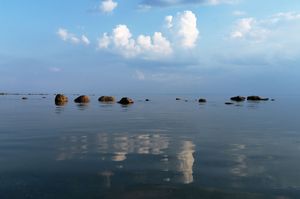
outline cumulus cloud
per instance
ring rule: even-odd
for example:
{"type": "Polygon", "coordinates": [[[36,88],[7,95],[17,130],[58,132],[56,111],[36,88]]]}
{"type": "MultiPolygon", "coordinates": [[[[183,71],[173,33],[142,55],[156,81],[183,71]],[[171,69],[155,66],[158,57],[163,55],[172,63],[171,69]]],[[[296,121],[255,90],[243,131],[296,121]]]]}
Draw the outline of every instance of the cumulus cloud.
{"type": "Polygon", "coordinates": [[[57,32],[57,34],[63,41],[72,43],[73,44],[80,44],[89,45],[90,43],[89,39],[84,35],[83,35],[80,37],[76,36],[74,33],[70,33],[67,29],[61,28],[59,28],[57,32]]]}
{"type": "Polygon", "coordinates": [[[100,9],[103,13],[109,13],[113,11],[118,5],[118,3],[113,1],[114,0],[104,0],[101,2],[100,9]]]}
{"type": "Polygon", "coordinates": [[[122,24],[118,25],[113,29],[111,33],[104,33],[98,40],[98,49],[107,49],[118,53],[122,55],[127,58],[137,57],[138,56],[145,59],[156,59],[171,56],[174,48],[179,49],[186,49],[195,48],[199,34],[199,31],[197,27],[197,18],[195,14],[191,11],[185,11],[178,14],[174,17],[170,15],[165,17],[165,21],[168,33],[166,34],[172,36],[171,39],[165,37],[162,32],[156,32],[152,35],[139,35],[135,38],[132,34],[130,30],[126,25],[122,24]]]}
{"type": "Polygon", "coordinates": [[[191,11],[185,11],[182,13],[178,13],[176,17],[168,16],[165,19],[166,23],[167,21],[167,26],[174,35],[175,36],[175,40],[179,40],[179,45],[184,48],[191,48],[195,47],[199,35],[199,31],[197,27],[197,18],[195,14],[191,11]]]}
{"type": "Polygon", "coordinates": [[[129,58],[131,57],[135,57],[139,55],[145,58],[155,59],[156,58],[170,55],[172,52],[172,48],[170,42],[163,36],[161,32],[155,32],[151,38],[151,36],[139,35],[135,40],[133,37],[129,29],[126,25],[121,24],[116,26],[113,30],[111,35],[108,35],[108,33],[104,33],[102,37],[98,39],[98,47],[101,49],[105,49],[112,48],[125,57],[129,58]]]}
{"type": "Polygon", "coordinates": [[[141,3],[141,5],[151,7],[166,7],[179,5],[190,4],[201,4],[212,5],[227,4],[231,4],[239,2],[239,0],[143,0],[141,3]]]}

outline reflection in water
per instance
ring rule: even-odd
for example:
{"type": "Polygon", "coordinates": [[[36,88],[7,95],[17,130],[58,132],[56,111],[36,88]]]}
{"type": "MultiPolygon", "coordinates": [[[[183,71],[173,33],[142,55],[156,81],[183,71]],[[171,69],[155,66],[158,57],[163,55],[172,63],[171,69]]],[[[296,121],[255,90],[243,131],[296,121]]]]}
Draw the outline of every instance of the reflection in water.
{"type": "Polygon", "coordinates": [[[132,136],[126,135],[121,135],[102,133],[98,133],[100,134],[92,135],[77,136],[73,135],[68,137],[64,136],[61,139],[63,143],[63,146],[60,150],[57,160],[61,160],[74,159],[81,157],[87,153],[88,151],[93,152],[95,151],[100,154],[112,154],[111,160],[118,162],[126,160],[128,154],[148,154],[157,155],[162,154],[164,150],[168,148],[169,144],[169,138],[163,135],[156,134],[152,135],[148,134],[136,135],[132,136]]]}
{"type": "Polygon", "coordinates": [[[80,110],[86,110],[88,107],[88,103],[80,103],[76,104],[76,105],[79,111],[80,110]]]}
{"type": "Polygon", "coordinates": [[[183,176],[183,183],[188,184],[192,183],[193,181],[193,171],[194,159],[193,154],[195,151],[195,145],[190,141],[184,141],[182,145],[182,151],[178,154],[179,166],[178,171],[182,172],[183,176]]]}
{"type": "MultiPolygon", "coordinates": [[[[182,174],[181,182],[188,184],[193,182],[193,170],[195,146],[192,141],[179,141],[181,147],[180,147],[175,159],[170,159],[170,155],[165,153],[170,146],[170,139],[168,136],[161,134],[140,134],[136,135],[122,134],[117,134],[100,133],[96,134],[63,136],[61,139],[63,143],[56,158],[56,160],[60,161],[76,159],[82,159],[89,158],[89,154],[98,154],[99,160],[105,161],[119,162],[115,168],[123,168],[123,162],[127,160],[129,154],[150,155],[160,156],[159,161],[153,164],[158,163],[161,171],[167,172],[173,168],[178,172],[182,174]]],[[[107,185],[110,184],[110,175],[104,172],[100,174],[107,177],[107,185]]],[[[166,182],[172,181],[169,177],[161,179],[166,182]]],[[[148,158],[153,158],[153,156],[148,156],[148,158]]],[[[177,147],[174,148],[176,151],[177,147]]]]}
{"type": "Polygon", "coordinates": [[[246,145],[240,144],[233,144],[232,147],[233,147],[232,151],[234,152],[233,157],[234,155],[235,166],[231,169],[231,173],[235,175],[240,177],[244,177],[248,176],[247,169],[248,168],[246,163],[247,157],[243,152],[246,148],[246,145]]]}
{"type": "Polygon", "coordinates": [[[105,179],[105,186],[106,188],[110,188],[111,186],[111,176],[112,176],[115,174],[111,171],[103,171],[105,172],[100,172],[99,175],[104,177],[105,179]]]}

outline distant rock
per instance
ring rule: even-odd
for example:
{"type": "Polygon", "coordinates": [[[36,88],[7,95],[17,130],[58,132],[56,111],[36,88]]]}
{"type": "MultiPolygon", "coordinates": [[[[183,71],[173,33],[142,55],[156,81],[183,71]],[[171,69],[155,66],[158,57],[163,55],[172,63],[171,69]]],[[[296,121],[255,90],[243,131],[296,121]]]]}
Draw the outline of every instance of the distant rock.
{"type": "Polygon", "coordinates": [[[57,94],[55,98],[55,102],[68,102],[68,97],[64,96],[66,95],[61,94],[57,94]]]}
{"type": "Polygon", "coordinates": [[[176,98],[177,101],[181,100],[181,98],[176,98]]]}
{"type": "Polygon", "coordinates": [[[149,99],[145,99],[145,101],[149,102],[150,100],[149,99]]]}
{"type": "Polygon", "coordinates": [[[44,99],[47,97],[42,97],[44,99]]]}
{"type": "Polygon", "coordinates": [[[200,103],[206,103],[208,101],[206,99],[202,98],[201,98],[197,101],[200,103]]]}
{"type": "Polygon", "coordinates": [[[267,101],[270,99],[268,98],[263,98],[259,96],[249,96],[248,95],[247,100],[252,101],[267,101]]]}
{"type": "Polygon", "coordinates": [[[225,102],[226,105],[231,105],[235,103],[229,102],[225,102]]]}
{"type": "Polygon", "coordinates": [[[123,105],[133,104],[135,102],[133,100],[127,97],[123,97],[118,103],[119,103],[123,105]]]}
{"type": "Polygon", "coordinates": [[[246,98],[242,96],[234,96],[236,97],[231,97],[232,102],[233,101],[240,102],[245,101],[246,98]]]}
{"type": "Polygon", "coordinates": [[[115,102],[115,97],[111,96],[101,96],[98,100],[98,101],[106,103],[111,103],[115,102]]]}
{"type": "Polygon", "coordinates": [[[64,96],[66,95],[61,94],[57,94],[55,98],[55,103],[57,106],[61,106],[65,105],[68,101],[68,97],[64,96]]]}
{"type": "Polygon", "coordinates": [[[271,99],[271,101],[275,101],[275,99],[271,99]]]}
{"type": "Polygon", "coordinates": [[[22,100],[27,100],[29,98],[26,97],[22,97],[22,100]]]}
{"type": "Polygon", "coordinates": [[[78,97],[73,101],[76,103],[89,103],[90,101],[89,97],[85,95],[82,95],[78,97]]]}

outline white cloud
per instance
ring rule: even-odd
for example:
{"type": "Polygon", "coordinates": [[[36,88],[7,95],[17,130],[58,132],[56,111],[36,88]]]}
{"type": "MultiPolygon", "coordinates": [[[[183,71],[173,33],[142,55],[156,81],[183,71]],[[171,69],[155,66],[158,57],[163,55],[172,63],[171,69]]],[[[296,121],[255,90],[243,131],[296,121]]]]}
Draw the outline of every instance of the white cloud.
{"type": "Polygon", "coordinates": [[[243,16],[247,14],[245,11],[237,10],[236,10],[232,12],[232,15],[237,16],[243,16]]]}
{"type": "Polygon", "coordinates": [[[148,59],[154,59],[159,58],[163,56],[167,56],[171,54],[172,50],[170,42],[159,32],[155,32],[152,37],[143,35],[139,35],[136,40],[133,38],[131,33],[127,26],[122,24],[116,26],[113,30],[111,35],[104,33],[102,37],[98,39],[98,47],[101,49],[109,48],[110,46],[120,54],[127,58],[135,57],[140,55],[142,57],[148,59]]]}
{"type": "Polygon", "coordinates": [[[168,29],[172,28],[173,26],[173,16],[170,15],[165,17],[165,22],[168,29]]]}
{"type": "Polygon", "coordinates": [[[250,33],[256,23],[256,20],[253,18],[244,18],[237,21],[236,24],[235,30],[231,33],[231,37],[234,38],[240,38],[244,37],[249,33],[250,33]]]}
{"type": "Polygon", "coordinates": [[[89,45],[90,43],[89,39],[84,35],[83,35],[80,37],[76,36],[74,33],[70,33],[67,29],[61,28],[59,28],[57,32],[57,34],[63,41],[72,43],[73,44],[80,44],[89,45]]]}
{"type": "Polygon", "coordinates": [[[239,2],[239,0],[207,0],[208,4],[212,5],[227,4],[234,4],[239,2]]]}
{"type": "Polygon", "coordinates": [[[113,11],[118,5],[118,3],[113,1],[114,0],[104,0],[101,2],[100,9],[101,11],[105,13],[109,13],[113,11]]]}
{"type": "Polygon", "coordinates": [[[81,36],[81,40],[85,45],[89,45],[90,43],[89,39],[84,35],[81,36]]]}
{"type": "Polygon", "coordinates": [[[195,14],[191,11],[187,10],[189,11],[185,11],[182,13],[178,13],[176,17],[168,16],[165,19],[166,23],[167,21],[167,26],[175,36],[175,40],[178,40],[180,46],[187,49],[190,48],[194,48],[196,45],[197,40],[199,35],[199,31],[197,27],[197,18],[195,14]]]}
{"type": "Polygon", "coordinates": [[[296,21],[294,20],[300,20],[300,13],[290,12],[284,12],[286,13],[280,12],[282,13],[277,13],[271,16],[264,19],[248,18],[246,18],[238,19],[235,23],[233,31],[231,33],[231,38],[236,39],[247,39],[251,41],[259,42],[263,41],[274,31],[279,28],[280,28],[280,23],[296,21]]]}

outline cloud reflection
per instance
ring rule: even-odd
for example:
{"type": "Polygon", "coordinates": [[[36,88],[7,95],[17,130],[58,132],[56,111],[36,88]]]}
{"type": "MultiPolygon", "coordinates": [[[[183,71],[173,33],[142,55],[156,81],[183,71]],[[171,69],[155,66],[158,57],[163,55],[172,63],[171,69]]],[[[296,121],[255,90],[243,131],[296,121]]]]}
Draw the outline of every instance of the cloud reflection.
{"type": "Polygon", "coordinates": [[[190,141],[183,141],[182,146],[182,150],[178,155],[177,157],[179,161],[179,164],[178,171],[183,173],[183,183],[185,184],[189,184],[193,182],[193,171],[194,159],[193,154],[195,151],[195,145],[190,141]]]}

